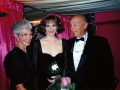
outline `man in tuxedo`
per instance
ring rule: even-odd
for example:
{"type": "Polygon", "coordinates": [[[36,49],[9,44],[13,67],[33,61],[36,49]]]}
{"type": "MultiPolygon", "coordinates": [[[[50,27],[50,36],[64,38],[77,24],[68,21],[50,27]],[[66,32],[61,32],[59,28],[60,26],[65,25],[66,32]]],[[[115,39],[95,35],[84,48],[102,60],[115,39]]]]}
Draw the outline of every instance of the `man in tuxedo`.
{"type": "Polygon", "coordinates": [[[113,62],[113,58],[112,54],[108,41],[104,37],[96,36],[92,35],[87,29],[88,25],[88,21],[85,15],[79,14],[76,15],[72,17],[70,22],[71,26],[71,30],[73,33],[75,37],[68,40],[68,61],[68,70],[67,75],[71,78],[72,82],[75,82],[77,86],[76,89],[77,90],[114,90],[114,73],[113,62]]]}

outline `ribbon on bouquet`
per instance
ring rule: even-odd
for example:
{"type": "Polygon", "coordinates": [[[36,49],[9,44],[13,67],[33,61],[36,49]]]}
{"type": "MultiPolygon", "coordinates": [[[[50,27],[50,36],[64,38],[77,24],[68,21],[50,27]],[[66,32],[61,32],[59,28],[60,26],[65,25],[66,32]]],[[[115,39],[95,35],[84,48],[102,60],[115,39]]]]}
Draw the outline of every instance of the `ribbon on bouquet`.
{"type": "Polygon", "coordinates": [[[46,90],[53,90],[53,88],[54,88],[56,84],[61,82],[61,76],[60,75],[56,76],[57,77],[53,80],[55,81],[49,85],[46,90]]]}

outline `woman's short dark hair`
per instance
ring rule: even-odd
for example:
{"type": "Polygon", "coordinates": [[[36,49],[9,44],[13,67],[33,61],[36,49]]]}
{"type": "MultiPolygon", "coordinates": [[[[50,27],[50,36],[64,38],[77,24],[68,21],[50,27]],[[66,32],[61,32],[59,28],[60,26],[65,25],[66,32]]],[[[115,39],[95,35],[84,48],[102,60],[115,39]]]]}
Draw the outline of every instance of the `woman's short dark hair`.
{"type": "Polygon", "coordinates": [[[45,17],[38,26],[38,32],[40,32],[40,33],[45,35],[46,29],[45,31],[46,25],[46,23],[50,21],[54,21],[56,24],[58,28],[57,29],[57,34],[61,33],[64,29],[64,28],[59,18],[55,16],[51,15],[50,15],[46,17],[45,17]]]}

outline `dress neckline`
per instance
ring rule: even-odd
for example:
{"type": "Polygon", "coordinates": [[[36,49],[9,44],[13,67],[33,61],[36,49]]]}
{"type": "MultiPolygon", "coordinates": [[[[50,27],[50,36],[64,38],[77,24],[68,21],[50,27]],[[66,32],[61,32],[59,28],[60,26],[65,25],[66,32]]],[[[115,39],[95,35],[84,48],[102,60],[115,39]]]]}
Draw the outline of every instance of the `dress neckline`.
{"type": "Polygon", "coordinates": [[[59,53],[54,56],[50,55],[52,54],[45,53],[41,53],[44,54],[49,55],[49,56],[54,58],[55,57],[56,57],[61,54],[64,54],[62,53],[63,52],[59,53]]]}
{"type": "MultiPolygon", "coordinates": [[[[62,52],[60,52],[58,53],[54,56],[50,55],[52,54],[47,53],[43,53],[42,48],[41,41],[39,39],[39,42],[41,49],[42,54],[46,54],[52,57],[56,57],[58,55],[64,53],[62,52]]],[[[63,39],[61,39],[62,41],[62,51],[63,51],[63,39]]]]}

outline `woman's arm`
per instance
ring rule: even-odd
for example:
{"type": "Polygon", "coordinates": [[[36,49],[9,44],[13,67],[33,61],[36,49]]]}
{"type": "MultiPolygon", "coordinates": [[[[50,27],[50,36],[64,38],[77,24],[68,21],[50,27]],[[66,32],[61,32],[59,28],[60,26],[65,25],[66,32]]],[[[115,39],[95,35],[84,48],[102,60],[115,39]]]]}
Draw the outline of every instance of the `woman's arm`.
{"type": "Polygon", "coordinates": [[[38,61],[39,57],[38,59],[39,55],[40,51],[39,53],[40,45],[40,40],[36,40],[31,43],[32,53],[32,59],[34,63],[35,75],[35,86],[37,90],[38,88],[38,83],[39,79],[38,81],[38,75],[37,70],[38,72],[38,65],[37,67],[38,61]]]}
{"type": "Polygon", "coordinates": [[[66,75],[67,70],[66,72],[67,68],[68,55],[68,44],[66,39],[63,39],[63,50],[65,61],[65,62],[62,69],[62,76],[66,76],[66,75]]]}
{"type": "Polygon", "coordinates": [[[22,69],[21,71],[22,64],[20,60],[19,54],[18,56],[16,53],[11,52],[7,55],[6,56],[4,62],[4,64],[5,72],[8,78],[10,78],[11,83],[14,85],[16,85],[22,83],[23,80],[22,75],[22,69]]]}
{"type": "Polygon", "coordinates": [[[24,86],[23,84],[20,84],[16,85],[16,90],[27,90],[24,86]]]}

